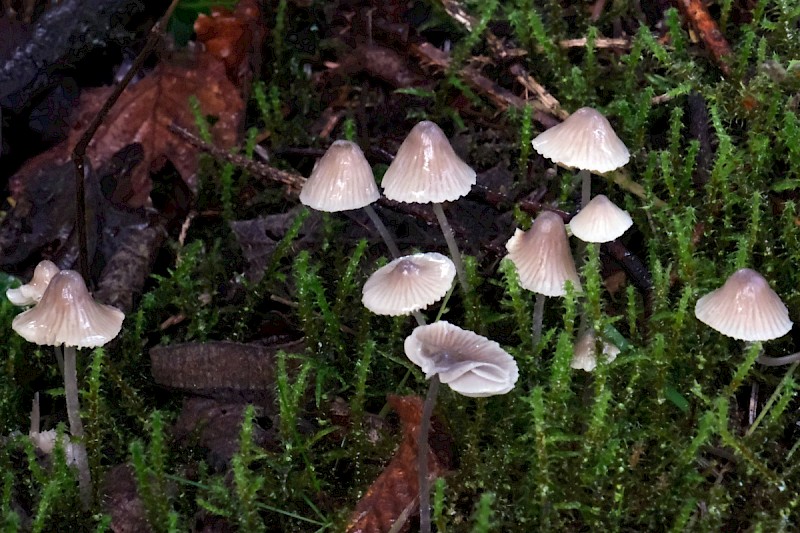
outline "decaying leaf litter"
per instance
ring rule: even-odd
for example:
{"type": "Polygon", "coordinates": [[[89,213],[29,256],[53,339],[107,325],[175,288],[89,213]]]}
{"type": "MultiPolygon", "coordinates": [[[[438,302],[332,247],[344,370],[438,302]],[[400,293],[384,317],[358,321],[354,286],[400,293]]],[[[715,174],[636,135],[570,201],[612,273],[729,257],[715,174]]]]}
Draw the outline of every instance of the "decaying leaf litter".
{"type": "MultiPolygon", "coordinates": [[[[713,379],[680,388],[692,374],[666,358],[665,333],[694,335],[698,346],[711,340],[684,316],[693,298],[719,285],[707,259],[739,267],[764,265],[792,308],[799,298],[782,264],[793,254],[790,243],[762,246],[759,227],[774,223],[795,244],[796,151],[781,140],[792,131],[796,87],[789,36],[777,33],[769,17],[790,18],[787,5],[770,13],[745,1],[707,7],[699,2],[656,3],[639,12],[618,13],[598,1],[588,9],[551,3],[480,6],[449,1],[428,5],[282,2],[265,6],[246,1],[195,20],[196,41],[188,49],[164,43],[101,124],[88,150],[88,247],[96,296],[130,313],[127,336],[83,368],[91,414],[121,413],[117,429],[95,422],[93,469],[106,475],[107,512],[112,529],[184,527],[213,530],[259,527],[310,530],[346,523],[349,531],[387,531],[415,523],[415,428],[420,417],[409,413],[417,398],[392,399],[404,428],[366,429],[391,392],[421,392],[421,375],[403,360],[401,345],[408,323],[370,320],[352,294],[384,253],[368,218],[356,212],[334,216],[298,210],[295,196],[318,156],[338,137],[357,141],[379,174],[390,163],[408,129],[424,117],[443,122],[456,149],[479,173],[471,195],[446,208],[478,291],[449,301],[447,311],[512,347],[528,374],[517,399],[467,405],[450,396],[438,415],[450,421],[435,432],[460,459],[432,459],[431,476],[444,476],[446,501],[434,502],[434,524],[457,529],[494,520],[503,531],[529,523],[558,529],[664,523],[725,527],[792,523],[793,499],[764,502],[796,481],[793,468],[779,465],[797,437],[790,426],[795,367],[772,374],[759,370],[738,390],[715,390],[713,379]],[[632,211],[639,229],[601,247],[599,278],[606,286],[604,334],[624,351],[614,365],[600,364],[596,376],[566,378],[563,367],[576,317],[573,299],[567,298],[565,319],[550,310],[538,361],[525,352],[525,313],[532,308],[501,261],[510,234],[545,209],[569,218],[577,208],[569,181],[530,150],[529,139],[588,103],[607,107],[634,146],[635,167],[612,173],[601,187],[632,211]],[[605,493],[630,492],[655,471],[668,494],[688,492],[691,498],[673,507],[622,499],[640,518],[626,518],[573,493],[573,481],[559,484],[554,461],[582,456],[595,472],[580,475],[574,486],[605,493]],[[657,415],[686,437],[686,448],[674,459],[660,455],[645,432],[626,444],[625,417],[608,402],[638,405],[637,392],[643,383],[656,385],[657,415]],[[775,150],[789,161],[759,156],[766,146],[749,140],[749,152],[736,151],[742,125],[768,116],[781,127],[775,150]],[[756,514],[731,511],[733,475],[755,481],[756,514]],[[507,478],[530,501],[510,512],[508,491],[485,475],[499,465],[517,465],[507,478]],[[469,419],[479,427],[499,404],[509,407],[500,435],[451,426],[469,419]],[[720,186],[743,163],[762,181],[734,182],[734,200],[720,186]],[[552,407],[578,398],[591,417],[582,421],[552,407]],[[597,83],[602,71],[631,92],[628,100],[597,83]],[[615,485],[602,485],[602,472],[626,458],[615,485]],[[775,446],[747,439],[759,425],[775,446]],[[130,442],[138,437],[150,442],[145,459],[130,442]],[[770,163],[783,175],[764,185],[770,163]],[[671,82],[693,68],[702,71],[685,82],[671,82]],[[162,410],[171,421],[164,445],[162,410]],[[152,500],[162,489],[168,496],[166,506],[152,500]],[[658,227],[674,234],[661,246],[658,227]],[[653,361],[656,371],[642,371],[639,361],[653,361]],[[686,162],[667,155],[676,145],[686,162]],[[490,494],[502,495],[489,515],[490,494]],[[766,100],[769,93],[783,97],[780,105],[766,100]],[[159,441],[171,457],[165,468],[159,441]],[[767,59],[772,38],[777,59],[767,59]],[[719,217],[727,229],[710,228],[719,217]]],[[[8,180],[9,200],[0,230],[0,259],[5,270],[27,278],[40,258],[73,268],[78,256],[71,147],[110,93],[69,72],[23,69],[21,60],[79,64],[86,51],[56,40],[46,55],[4,61],[0,79],[4,143],[0,171],[8,180]],[[55,120],[34,121],[42,101],[76,108],[66,127],[55,120]],[[33,150],[10,136],[19,124],[26,138],[40,138],[33,150]]],[[[429,207],[381,200],[378,209],[403,249],[446,250],[429,207]]],[[[49,513],[86,525],[88,520],[34,487],[21,488],[11,475],[4,502],[5,520],[38,530],[49,513]]],[[[23,350],[10,344],[7,381],[30,393],[3,393],[6,432],[21,428],[31,392],[52,387],[54,372],[21,360],[23,350]]],[[[24,24],[53,32],[65,17],[58,7],[6,1],[0,22],[23,45],[33,34],[24,24]]],[[[159,13],[139,14],[124,2],[74,2],[126,13],[134,23],[99,41],[130,45],[159,13]]],[[[728,355],[717,362],[702,349],[692,358],[721,372],[720,383],[740,363],[728,355]]],[[[48,424],[64,419],[56,393],[44,406],[48,424]]],[[[3,459],[7,464],[25,445],[17,444],[3,459]]]]}

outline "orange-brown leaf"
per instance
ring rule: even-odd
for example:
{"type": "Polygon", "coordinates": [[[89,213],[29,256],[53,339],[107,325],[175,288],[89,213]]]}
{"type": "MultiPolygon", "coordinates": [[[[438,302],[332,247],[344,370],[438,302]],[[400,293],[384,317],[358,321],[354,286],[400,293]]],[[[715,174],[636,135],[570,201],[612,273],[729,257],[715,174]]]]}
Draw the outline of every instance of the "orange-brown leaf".
{"type": "MultiPolygon", "coordinates": [[[[423,405],[422,398],[415,396],[391,396],[387,399],[390,405],[399,415],[402,426],[402,440],[390,463],[375,481],[358,503],[350,519],[347,529],[347,533],[379,533],[388,531],[408,506],[418,506],[419,487],[417,475],[418,441],[423,405]]],[[[429,448],[428,466],[429,470],[429,478],[434,479],[441,476],[447,468],[447,459],[439,456],[429,448]]],[[[440,438],[436,434],[437,428],[432,424],[429,440],[440,438]]],[[[409,530],[407,523],[403,531],[409,530]]]]}

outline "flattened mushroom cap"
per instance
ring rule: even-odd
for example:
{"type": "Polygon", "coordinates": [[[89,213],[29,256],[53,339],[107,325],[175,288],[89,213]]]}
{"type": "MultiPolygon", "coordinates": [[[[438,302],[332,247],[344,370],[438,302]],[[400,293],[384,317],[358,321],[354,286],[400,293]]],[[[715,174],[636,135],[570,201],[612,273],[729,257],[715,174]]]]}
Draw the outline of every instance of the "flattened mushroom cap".
{"type": "MultiPolygon", "coordinates": [[[[574,346],[573,355],[570,365],[572,369],[581,369],[590,372],[596,368],[597,362],[597,349],[596,344],[597,340],[594,330],[588,329],[578,338],[574,346]]],[[[619,348],[607,342],[603,341],[603,353],[606,357],[606,362],[612,362],[620,352],[619,348]]]]}
{"type": "Polygon", "coordinates": [[[562,296],[566,294],[565,281],[571,281],[576,292],[581,292],[582,288],[571,253],[564,223],[559,215],[545,210],[535,220],[530,230],[526,232],[518,229],[506,245],[508,256],[516,267],[522,288],[547,296],[562,296]]]}
{"type": "Polygon", "coordinates": [[[519,376],[516,360],[495,342],[468,330],[464,330],[445,321],[439,321],[432,324],[418,327],[405,340],[404,347],[407,357],[415,364],[421,367],[427,379],[438,373],[441,382],[447,384],[456,392],[469,397],[483,397],[508,393],[514,386],[519,376]]]}
{"type": "Polygon", "coordinates": [[[36,306],[16,316],[12,323],[12,328],[27,341],[42,345],[57,345],[73,346],[81,348],[102,346],[118,335],[125,314],[113,307],[97,303],[92,299],[81,276],[76,271],[66,270],[58,273],[51,280],[41,299],[36,306]]]}
{"type": "Polygon", "coordinates": [[[17,288],[7,290],[6,295],[11,303],[18,306],[27,306],[36,304],[41,298],[52,277],[58,273],[60,269],[52,262],[48,260],[42,260],[36,267],[30,282],[17,288]]]}
{"type": "Polygon", "coordinates": [[[632,226],[633,222],[629,214],[618,207],[604,195],[597,195],[570,220],[570,229],[575,236],[585,242],[596,243],[610,242],[619,237],[632,226]]]}
{"type": "Polygon", "coordinates": [[[352,142],[344,140],[338,140],[333,143],[314,167],[300,194],[300,200],[303,204],[320,211],[333,212],[362,208],[376,201],[380,195],[370,166],[359,146],[352,142]]]}
{"type": "Polygon", "coordinates": [[[726,336],[745,341],[766,341],[778,338],[789,332],[793,325],[786,307],[779,297],[771,288],[766,280],[757,272],[746,267],[735,272],[728,278],[723,286],[700,298],[695,305],[695,315],[698,320],[726,336]]]}
{"type": "Polygon", "coordinates": [[[391,200],[409,203],[438,203],[455,200],[467,194],[476,182],[476,172],[457,156],[444,133],[436,124],[430,121],[422,121],[413,128],[400,147],[393,161],[387,170],[382,181],[385,196],[391,200]]]}
{"type": "Polygon", "coordinates": [[[544,157],[564,166],[599,173],[609,172],[627,164],[630,157],[628,149],[615,133],[609,122],[601,113],[590,107],[585,107],[577,110],[561,123],[543,132],[532,141],[533,148],[544,157]]]}
{"type": "Polygon", "coordinates": [[[444,297],[450,288],[456,273],[452,260],[441,254],[432,252],[406,256],[395,259],[372,274],[364,285],[362,293],[362,303],[373,313],[392,316],[405,315],[425,308],[444,297]]]}

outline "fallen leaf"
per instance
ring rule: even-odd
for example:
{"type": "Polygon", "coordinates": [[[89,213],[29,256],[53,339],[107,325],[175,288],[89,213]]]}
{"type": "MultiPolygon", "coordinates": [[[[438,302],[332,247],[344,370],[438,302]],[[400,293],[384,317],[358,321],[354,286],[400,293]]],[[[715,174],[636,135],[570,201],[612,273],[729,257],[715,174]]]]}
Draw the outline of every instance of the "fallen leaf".
{"type": "MultiPolygon", "coordinates": [[[[357,504],[348,524],[346,532],[351,533],[375,533],[388,532],[401,516],[407,516],[407,508],[418,506],[419,486],[417,477],[418,439],[423,406],[422,398],[415,396],[397,396],[391,395],[388,399],[389,404],[399,415],[402,427],[402,440],[391,461],[357,504]]],[[[450,451],[451,439],[433,419],[429,436],[429,448],[428,467],[430,480],[438,478],[449,468],[451,462],[450,451]]],[[[407,522],[400,531],[408,531],[407,522]]]]}

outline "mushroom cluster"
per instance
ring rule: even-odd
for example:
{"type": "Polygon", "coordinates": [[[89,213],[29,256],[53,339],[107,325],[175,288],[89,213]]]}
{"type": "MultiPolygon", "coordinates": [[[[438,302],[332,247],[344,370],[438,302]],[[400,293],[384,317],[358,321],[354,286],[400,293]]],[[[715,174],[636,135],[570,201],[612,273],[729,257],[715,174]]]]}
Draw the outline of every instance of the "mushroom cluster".
{"type": "MultiPolygon", "coordinates": [[[[116,308],[95,302],[89,292],[82,277],[77,272],[69,270],[60,271],[51,276],[49,281],[44,281],[43,273],[52,272],[52,266],[39,264],[32,280],[26,287],[36,287],[36,292],[28,288],[29,301],[36,305],[18,315],[12,321],[13,330],[28,341],[40,345],[50,345],[57,349],[63,346],[63,367],[66,407],[71,437],[76,440],[70,448],[78,472],[79,486],[82,501],[85,507],[89,507],[92,491],[86,446],[81,440],[84,434],[80,413],[76,348],[91,348],[103,346],[118,335],[125,315],[116,308]],[[35,301],[38,290],[42,288],[39,300],[35,301]]],[[[37,430],[37,444],[47,444],[37,430]]],[[[24,286],[19,289],[21,294],[26,294],[24,286]]]]}

